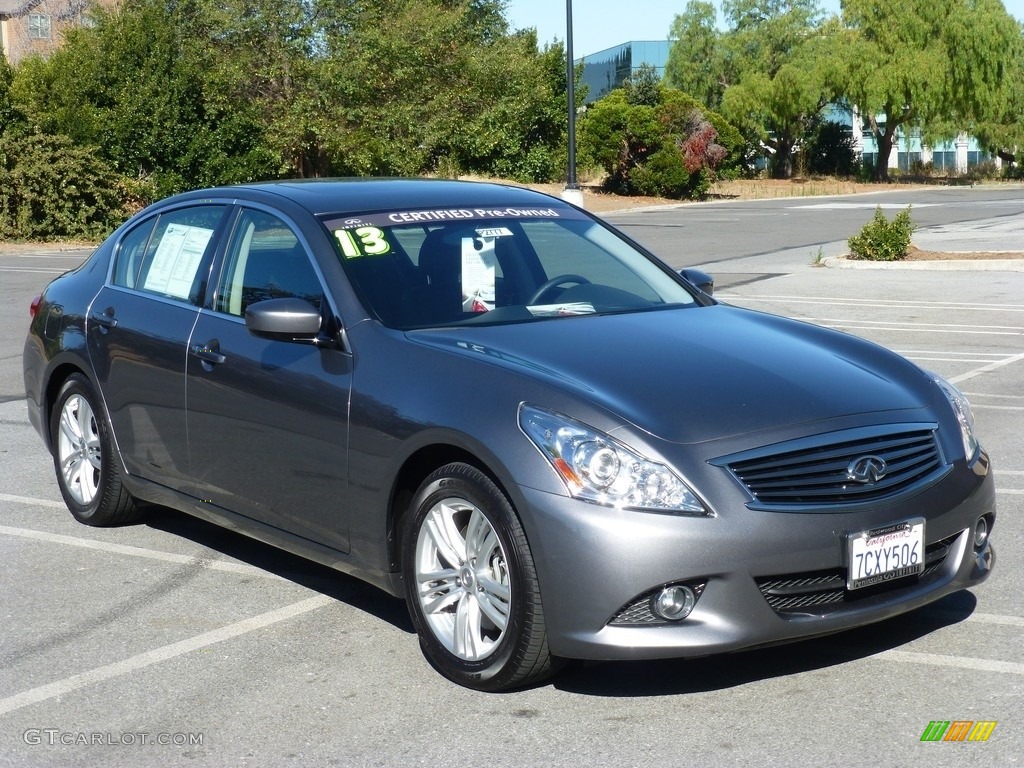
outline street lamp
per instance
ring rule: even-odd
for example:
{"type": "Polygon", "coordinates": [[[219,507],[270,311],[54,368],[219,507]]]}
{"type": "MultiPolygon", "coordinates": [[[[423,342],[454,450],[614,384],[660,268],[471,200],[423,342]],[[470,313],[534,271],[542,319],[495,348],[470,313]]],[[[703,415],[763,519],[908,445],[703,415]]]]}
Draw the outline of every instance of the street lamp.
{"type": "Polygon", "coordinates": [[[576,171],[575,112],[575,101],[573,43],[572,0],[566,0],[566,64],[568,115],[568,169],[566,186],[561,196],[565,200],[581,207],[583,206],[583,194],[577,182],[576,171]]]}

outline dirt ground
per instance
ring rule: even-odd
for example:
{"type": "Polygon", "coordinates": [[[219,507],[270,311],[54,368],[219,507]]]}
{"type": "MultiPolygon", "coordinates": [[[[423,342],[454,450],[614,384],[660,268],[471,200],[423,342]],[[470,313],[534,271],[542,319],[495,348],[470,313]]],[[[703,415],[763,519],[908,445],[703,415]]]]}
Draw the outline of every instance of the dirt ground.
{"type": "MultiPolygon", "coordinates": [[[[765,179],[719,181],[712,186],[709,195],[710,200],[753,200],[795,197],[799,198],[876,191],[886,191],[921,188],[920,184],[878,184],[826,178],[785,180],[765,179]]],[[[592,212],[599,213],[662,205],[688,205],[687,201],[655,197],[626,197],[603,192],[597,185],[581,184],[585,207],[592,212]]],[[[564,184],[534,184],[525,186],[556,196],[560,195],[564,188],[564,184]]]]}

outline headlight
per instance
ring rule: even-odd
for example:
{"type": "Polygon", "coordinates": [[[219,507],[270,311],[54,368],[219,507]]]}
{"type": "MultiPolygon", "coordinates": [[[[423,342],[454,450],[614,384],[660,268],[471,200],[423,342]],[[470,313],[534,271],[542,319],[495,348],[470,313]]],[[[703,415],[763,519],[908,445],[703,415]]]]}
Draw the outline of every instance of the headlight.
{"type": "Polygon", "coordinates": [[[649,460],[608,435],[562,415],[533,406],[522,405],[519,418],[521,428],[549,461],[573,497],[599,504],[622,508],[706,515],[708,510],[684,482],[666,465],[649,460]]]}
{"type": "Polygon", "coordinates": [[[974,417],[969,401],[954,385],[936,374],[932,373],[932,377],[949,402],[959,423],[965,456],[969,464],[973,460],[979,448],[979,444],[974,434],[974,417]]]}

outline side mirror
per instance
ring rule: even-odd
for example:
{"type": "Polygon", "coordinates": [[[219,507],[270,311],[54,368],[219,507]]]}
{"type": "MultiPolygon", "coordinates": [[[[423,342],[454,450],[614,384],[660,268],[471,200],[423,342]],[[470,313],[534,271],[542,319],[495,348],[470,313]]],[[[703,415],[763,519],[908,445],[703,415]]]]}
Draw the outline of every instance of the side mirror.
{"type": "Polygon", "coordinates": [[[710,296],[714,294],[714,278],[707,273],[695,268],[685,268],[678,271],[681,276],[700,290],[710,296]]]}
{"type": "Polygon", "coordinates": [[[308,302],[298,298],[290,297],[262,301],[251,304],[245,311],[245,325],[254,335],[292,341],[315,341],[320,331],[322,323],[321,313],[308,302]]]}

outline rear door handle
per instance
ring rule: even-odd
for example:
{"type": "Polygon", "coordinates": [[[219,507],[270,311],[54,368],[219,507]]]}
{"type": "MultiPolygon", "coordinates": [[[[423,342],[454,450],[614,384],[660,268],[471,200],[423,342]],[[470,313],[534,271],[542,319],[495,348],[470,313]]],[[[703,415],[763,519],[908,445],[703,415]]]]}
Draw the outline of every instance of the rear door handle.
{"type": "Polygon", "coordinates": [[[105,328],[113,328],[117,327],[118,322],[114,316],[114,307],[109,307],[101,312],[93,312],[90,316],[91,319],[105,328]]]}

